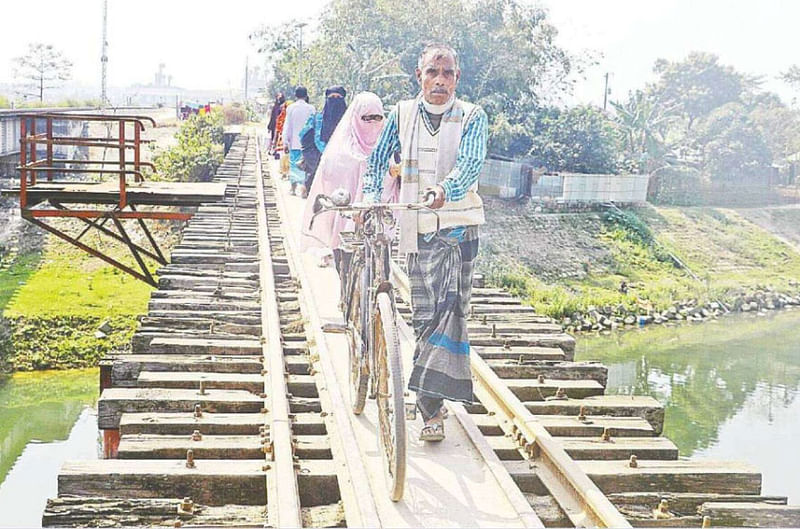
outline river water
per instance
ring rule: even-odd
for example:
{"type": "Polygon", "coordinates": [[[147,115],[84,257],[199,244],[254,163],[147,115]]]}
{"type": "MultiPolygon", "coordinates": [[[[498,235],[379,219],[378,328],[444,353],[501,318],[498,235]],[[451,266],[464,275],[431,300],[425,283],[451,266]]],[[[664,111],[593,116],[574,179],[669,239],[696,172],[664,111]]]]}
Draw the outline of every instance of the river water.
{"type": "Polygon", "coordinates": [[[0,527],[39,527],[46,500],[57,495],[57,476],[62,463],[69,459],[94,459],[98,457],[99,443],[95,406],[98,392],[99,375],[97,369],[18,373],[0,380],[0,527]]]}
{"type": "Polygon", "coordinates": [[[790,502],[800,502],[800,459],[797,455],[800,436],[800,401],[797,397],[800,384],[800,309],[761,316],[745,314],[728,316],[714,322],[667,327],[653,326],[614,335],[577,337],[576,360],[598,360],[607,365],[609,372],[607,393],[651,395],[666,406],[664,434],[677,444],[681,456],[693,459],[718,459],[747,461],[763,473],[763,494],[788,495],[790,502]]]}
{"type": "MultiPolygon", "coordinates": [[[[800,309],[763,316],[739,315],[697,325],[686,324],[673,327],[654,326],[607,336],[578,336],[576,360],[600,360],[609,367],[608,393],[652,395],[666,406],[664,433],[678,445],[682,457],[747,461],[763,472],[763,494],[789,495],[790,501],[800,502],[800,458],[796,457],[800,428],[800,309]]],[[[38,526],[47,499],[57,494],[57,475],[63,460],[97,458],[101,448],[96,422],[97,369],[53,372],[21,373],[0,380],[0,527],[38,526]]]]}

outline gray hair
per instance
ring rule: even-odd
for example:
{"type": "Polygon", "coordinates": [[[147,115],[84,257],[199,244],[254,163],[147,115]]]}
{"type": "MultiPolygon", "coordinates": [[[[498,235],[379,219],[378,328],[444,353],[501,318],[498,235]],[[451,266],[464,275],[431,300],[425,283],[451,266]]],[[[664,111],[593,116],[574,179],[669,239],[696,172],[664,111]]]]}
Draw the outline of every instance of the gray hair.
{"type": "Polygon", "coordinates": [[[425,45],[418,58],[418,68],[422,69],[426,58],[430,53],[437,52],[444,52],[452,56],[454,60],[456,69],[459,67],[459,62],[458,55],[454,48],[449,45],[442,43],[431,43],[425,45]]]}

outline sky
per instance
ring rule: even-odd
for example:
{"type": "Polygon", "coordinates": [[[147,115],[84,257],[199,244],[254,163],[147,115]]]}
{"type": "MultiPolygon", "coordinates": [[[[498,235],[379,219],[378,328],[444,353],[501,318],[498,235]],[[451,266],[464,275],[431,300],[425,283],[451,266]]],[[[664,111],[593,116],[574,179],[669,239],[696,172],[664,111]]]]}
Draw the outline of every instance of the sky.
{"type": "MultiPolygon", "coordinates": [[[[522,0],[537,3],[549,9],[551,21],[560,32],[556,42],[579,55],[588,50],[598,56],[601,64],[588,70],[586,79],[578,81],[572,102],[602,104],[604,75],[607,71],[614,100],[652,79],[652,66],[657,58],[680,60],[693,50],[715,52],[723,62],[745,73],[764,76],[764,87],[777,92],[788,101],[792,91],[774,77],[794,63],[800,63],[792,41],[800,15],[800,0],[522,0]]],[[[165,0],[109,1],[109,86],[121,86],[151,82],[160,62],[166,64],[166,73],[173,76],[173,85],[189,88],[223,89],[240,86],[248,55],[251,65],[261,63],[246,36],[261,24],[279,24],[295,17],[309,21],[305,39],[311,38],[313,26],[327,0],[165,0]]],[[[36,22],[32,28],[20,23],[4,24],[0,37],[0,83],[11,82],[12,58],[23,54],[29,41],[51,42],[74,62],[73,78],[84,85],[99,86],[102,0],[37,0],[35,4],[5,0],[0,3],[1,20],[23,21],[35,8],[36,22]]]]}

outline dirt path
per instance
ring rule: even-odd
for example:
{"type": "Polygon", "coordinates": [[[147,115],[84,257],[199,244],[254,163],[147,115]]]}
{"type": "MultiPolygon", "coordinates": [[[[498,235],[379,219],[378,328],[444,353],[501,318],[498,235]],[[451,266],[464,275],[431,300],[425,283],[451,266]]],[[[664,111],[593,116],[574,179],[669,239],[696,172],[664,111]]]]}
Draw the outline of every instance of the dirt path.
{"type": "Polygon", "coordinates": [[[767,231],[780,240],[800,252],[800,204],[793,204],[791,205],[757,208],[737,209],[735,210],[739,215],[767,231]]]}

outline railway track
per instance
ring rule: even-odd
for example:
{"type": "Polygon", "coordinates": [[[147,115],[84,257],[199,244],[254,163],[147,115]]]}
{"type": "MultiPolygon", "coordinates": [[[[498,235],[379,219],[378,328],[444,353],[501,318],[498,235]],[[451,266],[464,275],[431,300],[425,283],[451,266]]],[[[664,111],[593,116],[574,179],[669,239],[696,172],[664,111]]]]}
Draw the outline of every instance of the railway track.
{"type": "MultiPolygon", "coordinates": [[[[224,202],[201,207],[186,228],[170,264],[159,270],[159,285],[132,341],[132,352],[107,359],[102,368],[98,420],[104,432],[106,459],[66,463],[59,476],[57,497],[48,501],[43,526],[124,525],[323,527],[339,526],[374,527],[382,525],[381,502],[376,502],[343,388],[339,387],[310,284],[286,220],[287,204],[251,136],[238,138],[214,180],[228,184],[224,202]]],[[[575,340],[505,291],[476,283],[470,320],[476,404],[449,404],[448,429],[462,428],[516,515],[519,527],[564,526],[700,526],[707,515],[714,525],[798,525],[798,510],[786,505],[786,497],[761,497],[761,475],[746,463],[682,461],[674,444],[661,436],[665,409],[653,398],[605,395],[607,368],[595,362],[573,362],[575,340]]],[[[399,266],[395,273],[401,298],[408,285],[399,266]]],[[[405,342],[414,340],[407,326],[400,325],[405,342]]]]}

